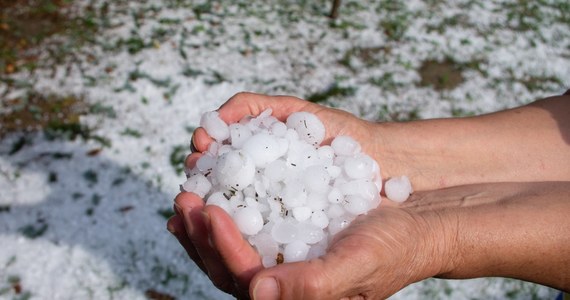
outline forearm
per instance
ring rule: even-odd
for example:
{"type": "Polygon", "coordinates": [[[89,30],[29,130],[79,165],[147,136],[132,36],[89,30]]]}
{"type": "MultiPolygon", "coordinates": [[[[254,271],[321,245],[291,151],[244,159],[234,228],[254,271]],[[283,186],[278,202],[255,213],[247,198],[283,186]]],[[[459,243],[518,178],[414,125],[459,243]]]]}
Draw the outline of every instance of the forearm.
{"type": "Polygon", "coordinates": [[[465,188],[453,188],[446,192],[450,195],[457,194],[456,199],[448,201],[437,199],[420,199],[409,205],[413,209],[420,210],[429,215],[437,215],[437,224],[443,221],[447,228],[453,228],[447,235],[447,250],[440,253],[445,263],[438,276],[446,278],[469,278],[495,276],[515,278],[534,282],[569,291],[570,283],[570,182],[544,182],[540,183],[511,183],[476,185],[465,188]]]}
{"type": "Polygon", "coordinates": [[[383,169],[391,173],[382,174],[386,177],[406,174],[411,178],[416,190],[421,190],[484,182],[500,182],[515,181],[519,182],[540,181],[570,180],[570,96],[560,96],[539,101],[523,107],[475,117],[425,120],[405,123],[378,123],[378,148],[374,150],[383,169]]]}

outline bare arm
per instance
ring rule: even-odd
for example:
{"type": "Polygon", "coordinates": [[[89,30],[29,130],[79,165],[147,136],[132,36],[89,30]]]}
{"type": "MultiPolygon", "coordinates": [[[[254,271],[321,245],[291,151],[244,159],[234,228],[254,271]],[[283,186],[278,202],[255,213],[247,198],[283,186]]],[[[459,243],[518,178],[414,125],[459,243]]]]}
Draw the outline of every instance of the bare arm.
{"type": "Polygon", "coordinates": [[[448,246],[444,257],[450,258],[442,263],[443,269],[434,275],[446,278],[471,278],[491,276],[510,277],[538,283],[570,292],[570,182],[540,182],[538,183],[516,183],[484,184],[450,188],[444,190],[422,193],[412,198],[405,208],[428,216],[433,222],[443,224],[440,228],[447,233],[448,246]]]}
{"type": "MultiPolygon", "coordinates": [[[[256,115],[268,108],[272,108],[274,116],[282,120],[294,111],[308,111],[316,114],[326,126],[327,132],[326,143],[338,135],[350,135],[361,143],[364,152],[374,157],[381,166],[383,179],[394,176],[409,175],[415,190],[428,190],[452,186],[485,182],[536,181],[570,180],[570,96],[552,97],[521,107],[480,116],[465,118],[435,119],[401,123],[375,123],[362,120],[346,112],[322,106],[293,97],[285,96],[269,96],[240,92],[219,109],[220,116],[228,122],[236,122],[245,115],[256,115]]],[[[194,133],[193,144],[198,151],[205,151],[211,140],[203,129],[199,128],[194,133]]]]}
{"type": "Polygon", "coordinates": [[[426,120],[403,123],[377,123],[375,150],[379,163],[387,173],[385,177],[407,174],[417,190],[431,189],[482,182],[501,182],[516,181],[520,182],[570,180],[570,96],[560,96],[544,99],[522,107],[476,117],[426,120]]]}

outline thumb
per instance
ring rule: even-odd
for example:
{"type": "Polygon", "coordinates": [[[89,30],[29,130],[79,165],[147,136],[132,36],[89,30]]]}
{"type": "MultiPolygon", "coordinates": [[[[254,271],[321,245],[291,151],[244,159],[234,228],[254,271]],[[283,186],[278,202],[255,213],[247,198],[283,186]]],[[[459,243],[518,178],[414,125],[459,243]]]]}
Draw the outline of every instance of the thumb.
{"type": "Polygon", "coordinates": [[[250,295],[255,300],[290,299],[339,299],[366,293],[361,271],[367,272],[361,267],[366,265],[366,258],[349,256],[348,253],[330,252],[320,258],[304,262],[286,263],[261,271],[254,277],[250,286],[250,295]]]}

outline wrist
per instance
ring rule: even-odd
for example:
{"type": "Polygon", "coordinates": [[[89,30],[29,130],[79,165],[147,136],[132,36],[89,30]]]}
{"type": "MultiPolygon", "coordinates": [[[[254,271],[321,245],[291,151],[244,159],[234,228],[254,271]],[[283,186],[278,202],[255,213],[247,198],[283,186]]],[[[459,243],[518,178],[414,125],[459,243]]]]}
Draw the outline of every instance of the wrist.
{"type": "Polygon", "coordinates": [[[441,119],[423,120],[408,122],[395,122],[375,123],[375,129],[376,149],[373,150],[382,169],[382,175],[383,179],[395,176],[407,175],[416,191],[436,189],[478,182],[482,180],[496,164],[489,161],[483,161],[488,150],[483,138],[472,134],[476,132],[474,121],[468,119],[441,119]]]}
{"type": "Polygon", "coordinates": [[[391,122],[373,123],[370,136],[374,143],[374,157],[381,167],[382,176],[383,180],[397,176],[406,175],[412,183],[414,190],[429,190],[446,186],[447,176],[450,163],[449,159],[442,155],[445,150],[451,152],[451,147],[446,135],[441,133],[432,126],[433,121],[419,121],[415,122],[391,122]],[[433,127],[427,131],[426,127],[433,127]]]}
{"type": "Polygon", "coordinates": [[[423,271],[423,278],[419,278],[418,280],[431,277],[444,277],[455,269],[458,262],[461,259],[457,239],[459,233],[458,220],[454,214],[447,213],[446,211],[431,210],[427,210],[418,213],[420,217],[424,220],[424,229],[419,241],[422,246],[423,251],[418,255],[417,260],[418,268],[423,271]]]}

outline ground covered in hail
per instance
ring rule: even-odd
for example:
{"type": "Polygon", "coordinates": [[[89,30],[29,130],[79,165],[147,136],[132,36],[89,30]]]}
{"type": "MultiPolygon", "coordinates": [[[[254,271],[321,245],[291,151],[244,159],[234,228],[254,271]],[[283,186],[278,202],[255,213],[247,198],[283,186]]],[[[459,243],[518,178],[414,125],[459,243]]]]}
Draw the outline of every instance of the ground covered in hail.
{"type": "MultiPolygon", "coordinates": [[[[292,95],[346,110],[369,120],[398,121],[437,117],[468,116],[520,105],[542,97],[563,93],[570,83],[570,4],[563,0],[484,0],[374,1],[342,1],[336,20],[328,17],[331,1],[198,1],[21,0],[0,2],[0,299],[221,299],[227,296],[215,289],[165,229],[173,198],[184,179],[182,160],[189,151],[188,142],[204,111],[213,110],[236,92],[247,90],[263,93],[292,95]]],[[[459,281],[425,280],[404,289],[393,299],[553,299],[557,292],[547,288],[514,280],[496,278],[459,281]]]]}

